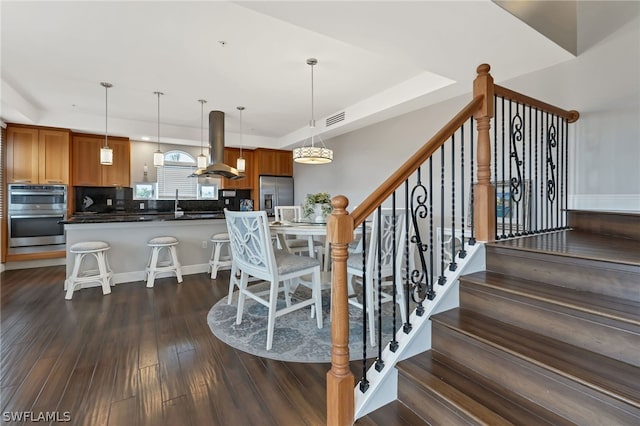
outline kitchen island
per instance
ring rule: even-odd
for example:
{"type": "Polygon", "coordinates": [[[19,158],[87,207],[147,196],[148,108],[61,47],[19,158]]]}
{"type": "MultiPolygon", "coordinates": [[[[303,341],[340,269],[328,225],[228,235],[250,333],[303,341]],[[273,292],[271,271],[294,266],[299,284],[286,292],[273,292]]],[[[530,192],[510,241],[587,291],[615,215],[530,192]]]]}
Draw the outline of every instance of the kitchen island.
{"type": "MultiPolygon", "coordinates": [[[[83,241],[104,241],[110,244],[111,248],[107,253],[109,263],[113,273],[113,284],[144,281],[147,262],[150,250],[146,244],[151,238],[159,236],[175,236],[179,241],[177,251],[183,275],[207,272],[211,251],[210,237],[214,234],[226,232],[226,224],[223,212],[179,212],[179,216],[173,213],[117,214],[101,214],[74,216],[63,222],[66,236],[67,258],[66,268],[68,277],[71,273],[75,256],[70,253],[69,249],[73,244],[83,241]]],[[[98,282],[85,284],[84,287],[100,286],[98,282]]]]}

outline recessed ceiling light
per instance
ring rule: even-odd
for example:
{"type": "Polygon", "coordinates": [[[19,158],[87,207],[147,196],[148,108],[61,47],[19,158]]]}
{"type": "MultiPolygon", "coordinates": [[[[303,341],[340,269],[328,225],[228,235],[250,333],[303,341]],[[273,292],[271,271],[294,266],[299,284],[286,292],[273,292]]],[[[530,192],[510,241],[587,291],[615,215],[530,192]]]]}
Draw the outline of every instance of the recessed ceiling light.
{"type": "Polygon", "coordinates": [[[144,141],[149,141],[151,138],[147,136],[143,136],[140,138],[144,141]]]}
{"type": "Polygon", "coordinates": [[[227,43],[227,42],[223,40],[219,40],[218,43],[222,46],[220,47],[225,47],[227,43]]]}

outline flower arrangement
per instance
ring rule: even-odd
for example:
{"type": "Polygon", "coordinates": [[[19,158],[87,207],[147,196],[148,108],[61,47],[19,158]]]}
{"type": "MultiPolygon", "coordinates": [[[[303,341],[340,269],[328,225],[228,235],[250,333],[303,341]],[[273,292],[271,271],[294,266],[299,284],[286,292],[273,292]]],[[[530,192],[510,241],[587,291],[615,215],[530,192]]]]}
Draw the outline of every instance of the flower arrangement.
{"type": "Polygon", "coordinates": [[[332,209],[331,204],[331,194],[324,192],[320,193],[312,194],[307,194],[303,208],[303,214],[305,217],[314,219],[317,215],[316,210],[316,206],[320,206],[321,212],[322,217],[324,218],[330,214],[332,209]]]}

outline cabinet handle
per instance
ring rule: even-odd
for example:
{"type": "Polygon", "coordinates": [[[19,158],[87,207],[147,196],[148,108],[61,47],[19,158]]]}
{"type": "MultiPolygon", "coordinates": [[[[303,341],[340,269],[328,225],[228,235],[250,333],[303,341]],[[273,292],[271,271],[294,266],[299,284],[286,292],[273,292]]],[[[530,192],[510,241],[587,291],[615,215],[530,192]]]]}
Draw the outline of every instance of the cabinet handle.
{"type": "Polygon", "coordinates": [[[63,183],[63,181],[61,180],[49,180],[46,182],[51,183],[63,183]]]}
{"type": "Polygon", "coordinates": [[[17,183],[31,183],[31,180],[29,179],[14,179],[13,181],[17,183]]]}

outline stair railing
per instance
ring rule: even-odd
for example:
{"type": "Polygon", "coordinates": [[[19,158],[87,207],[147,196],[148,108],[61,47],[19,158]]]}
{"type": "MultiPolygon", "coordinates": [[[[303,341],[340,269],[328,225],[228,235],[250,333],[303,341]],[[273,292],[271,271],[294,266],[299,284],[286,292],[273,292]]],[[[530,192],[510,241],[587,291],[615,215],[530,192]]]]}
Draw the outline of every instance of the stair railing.
{"type": "Polygon", "coordinates": [[[385,366],[382,349],[384,344],[394,353],[398,345],[394,332],[397,328],[396,295],[402,296],[404,303],[398,309],[404,319],[401,329],[407,335],[411,330],[410,313],[423,314],[423,302],[434,298],[439,287],[445,284],[445,270],[456,270],[456,259],[465,258],[465,248],[478,242],[553,230],[566,226],[567,162],[567,123],[576,121],[579,113],[561,109],[495,85],[485,63],[477,68],[472,100],[419,150],[356,208],[349,214],[347,197],[337,196],[332,199],[333,212],[329,218],[327,235],[331,243],[332,269],[332,302],[331,318],[332,354],[331,369],[327,374],[327,425],[349,425],[354,423],[354,380],[349,361],[349,297],[348,268],[349,248],[357,228],[362,228],[362,275],[366,274],[365,267],[367,251],[367,234],[375,224],[367,224],[367,219],[384,205],[393,209],[393,229],[401,225],[395,217],[403,217],[406,236],[402,262],[394,263],[393,278],[386,282],[381,271],[381,245],[378,240],[378,269],[373,271],[376,294],[382,294],[382,284],[391,284],[392,314],[382,314],[381,295],[374,306],[367,306],[366,275],[362,277],[363,326],[362,331],[362,374],[358,386],[359,392],[368,392],[367,368],[373,362],[367,358],[368,333],[377,333],[377,356],[373,364],[377,372],[393,365],[385,366]],[[377,322],[367,328],[367,309],[377,309],[377,322]],[[543,179],[544,195],[531,196],[536,180],[543,179]],[[382,341],[382,330],[392,322],[392,336],[389,341],[382,341]],[[494,172],[492,176],[491,124],[494,121],[494,172]],[[498,103],[499,119],[494,119],[495,108],[498,103]]]}

